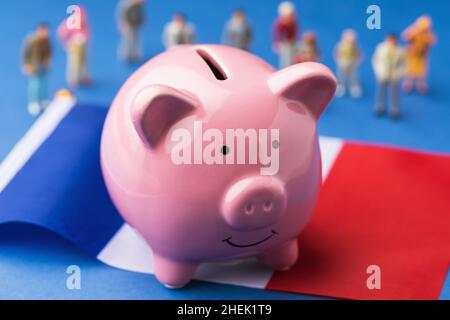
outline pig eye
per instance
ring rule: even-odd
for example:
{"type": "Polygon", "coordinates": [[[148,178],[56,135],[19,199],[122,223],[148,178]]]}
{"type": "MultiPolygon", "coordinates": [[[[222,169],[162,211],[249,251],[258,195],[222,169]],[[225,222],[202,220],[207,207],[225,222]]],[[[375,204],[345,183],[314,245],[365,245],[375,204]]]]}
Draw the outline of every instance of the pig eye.
{"type": "Polygon", "coordinates": [[[223,145],[220,151],[223,155],[227,155],[230,151],[230,148],[228,146],[224,145],[224,147],[223,145]]]}

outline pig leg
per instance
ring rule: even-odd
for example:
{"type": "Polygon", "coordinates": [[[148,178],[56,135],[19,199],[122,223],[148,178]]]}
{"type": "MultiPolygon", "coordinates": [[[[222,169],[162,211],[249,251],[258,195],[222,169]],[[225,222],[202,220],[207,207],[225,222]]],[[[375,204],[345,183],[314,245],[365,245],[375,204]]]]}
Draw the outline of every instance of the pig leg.
{"type": "Polygon", "coordinates": [[[176,288],[180,288],[186,285],[192,278],[197,268],[197,264],[184,262],[180,262],[172,260],[154,253],[153,256],[153,265],[155,274],[158,280],[167,287],[172,289],[176,288]]]}
{"type": "Polygon", "coordinates": [[[297,239],[293,239],[286,242],[279,246],[266,251],[259,255],[258,257],[261,262],[272,268],[276,270],[283,271],[290,269],[297,261],[298,257],[298,244],[297,239]]]}

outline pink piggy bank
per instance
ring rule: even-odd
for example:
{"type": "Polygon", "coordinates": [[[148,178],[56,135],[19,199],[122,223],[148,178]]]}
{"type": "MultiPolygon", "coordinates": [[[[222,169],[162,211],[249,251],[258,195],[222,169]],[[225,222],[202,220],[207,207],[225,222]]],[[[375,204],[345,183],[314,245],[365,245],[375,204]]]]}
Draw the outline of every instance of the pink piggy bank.
{"type": "Polygon", "coordinates": [[[309,220],[314,209],[321,186],[321,161],[316,122],[334,96],[336,85],[335,78],[329,69],[319,63],[302,63],[278,71],[256,56],[238,49],[217,45],[188,45],[175,47],[150,60],[130,77],[120,90],[111,107],[104,125],[101,143],[101,166],[108,190],[115,205],[127,223],[139,232],[152,249],[154,270],[158,280],[168,287],[182,287],[190,281],[199,263],[228,260],[256,255],[262,262],[277,270],[286,270],[296,263],[298,256],[297,238],[309,220]]]}

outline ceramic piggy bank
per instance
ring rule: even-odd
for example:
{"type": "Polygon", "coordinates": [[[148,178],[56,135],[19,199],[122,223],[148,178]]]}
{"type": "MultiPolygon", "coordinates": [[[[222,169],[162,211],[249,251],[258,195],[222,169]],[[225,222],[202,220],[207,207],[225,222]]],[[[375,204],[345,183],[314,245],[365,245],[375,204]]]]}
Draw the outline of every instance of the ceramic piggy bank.
{"type": "Polygon", "coordinates": [[[104,125],[101,144],[101,165],[108,190],[115,205],[127,223],[142,236],[152,249],[154,271],[160,282],[169,287],[182,287],[190,281],[199,263],[225,260],[256,256],[265,264],[277,270],[285,270],[295,264],[298,256],[297,237],[310,219],[321,187],[321,161],[316,123],[336,92],[336,81],[329,69],[319,63],[302,63],[278,71],[257,57],[241,50],[219,45],[188,45],[175,47],[150,60],[130,77],[119,91],[111,107],[104,125]]]}

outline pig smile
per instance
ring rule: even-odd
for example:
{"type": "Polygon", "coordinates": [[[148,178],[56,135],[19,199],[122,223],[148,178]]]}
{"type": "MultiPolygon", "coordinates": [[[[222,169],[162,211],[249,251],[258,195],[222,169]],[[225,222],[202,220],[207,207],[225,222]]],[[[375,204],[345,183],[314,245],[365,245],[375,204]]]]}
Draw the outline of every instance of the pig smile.
{"type": "Polygon", "coordinates": [[[232,237],[222,240],[224,242],[230,245],[231,246],[241,248],[245,248],[255,246],[260,244],[268,240],[273,237],[273,236],[278,234],[276,231],[272,230],[271,231],[272,234],[261,240],[260,241],[248,244],[238,244],[234,243],[231,241],[232,237]]]}

